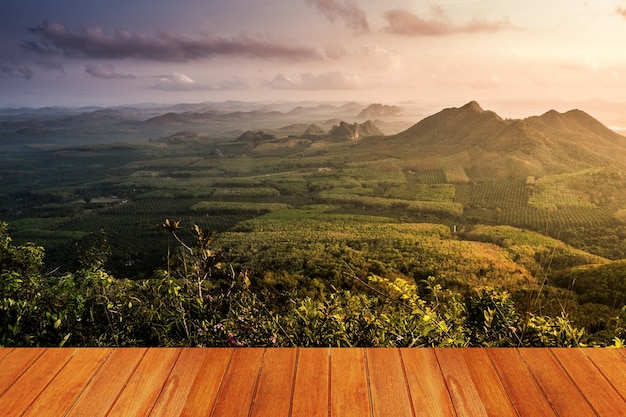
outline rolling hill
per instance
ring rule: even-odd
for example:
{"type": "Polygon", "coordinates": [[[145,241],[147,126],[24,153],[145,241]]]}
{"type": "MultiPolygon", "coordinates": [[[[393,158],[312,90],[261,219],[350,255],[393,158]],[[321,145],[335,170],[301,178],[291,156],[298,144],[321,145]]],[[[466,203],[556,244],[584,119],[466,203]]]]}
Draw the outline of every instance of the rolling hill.
{"type": "MultiPolygon", "coordinates": [[[[436,169],[438,159],[461,153],[467,154],[461,166],[465,169],[477,168],[488,170],[497,176],[528,177],[576,171],[593,167],[617,165],[626,168],[626,137],[617,134],[583,111],[572,110],[562,114],[552,110],[540,116],[511,120],[502,118],[492,111],[483,110],[477,102],[473,101],[461,107],[445,109],[422,120],[405,131],[385,138],[384,150],[403,157],[411,156],[418,160],[417,169],[436,169]]],[[[368,146],[377,146],[371,142],[368,146]]]]}

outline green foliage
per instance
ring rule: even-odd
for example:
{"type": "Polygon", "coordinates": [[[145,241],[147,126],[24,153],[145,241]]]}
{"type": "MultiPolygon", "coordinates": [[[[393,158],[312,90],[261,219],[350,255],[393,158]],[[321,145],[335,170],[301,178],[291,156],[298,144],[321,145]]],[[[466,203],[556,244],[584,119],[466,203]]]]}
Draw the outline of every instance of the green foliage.
{"type": "MultiPolygon", "coordinates": [[[[430,277],[418,285],[405,278],[385,278],[372,274],[365,280],[353,275],[354,289],[334,289],[316,297],[299,296],[287,287],[282,291],[266,291],[257,285],[246,271],[238,273],[231,267],[223,267],[220,255],[211,250],[213,234],[197,226],[193,227],[194,243],[188,246],[177,236],[181,224],[177,221],[167,220],[160,226],[177,240],[177,247],[169,254],[168,269],[156,271],[152,279],[140,280],[116,279],[102,270],[102,259],[89,257],[94,263],[73,273],[57,275],[41,273],[42,249],[29,245],[13,246],[5,224],[0,224],[2,280],[0,284],[0,342],[4,346],[293,346],[580,346],[585,334],[564,315],[555,318],[518,313],[510,295],[504,291],[488,288],[464,295],[444,287],[434,278],[430,277]]],[[[616,329],[613,345],[623,344],[624,331],[621,323],[616,329]]]]}

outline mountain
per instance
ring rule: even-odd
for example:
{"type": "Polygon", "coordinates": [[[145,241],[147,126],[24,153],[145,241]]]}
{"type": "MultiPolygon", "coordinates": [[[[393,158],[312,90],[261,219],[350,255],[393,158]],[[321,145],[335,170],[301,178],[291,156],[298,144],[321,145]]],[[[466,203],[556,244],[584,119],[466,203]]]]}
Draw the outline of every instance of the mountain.
{"type": "Polygon", "coordinates": [[[473,101],[459,108],[448,108],[422,120],[405,131],[386,138],[386,149],[393,150],[400,156],[412,155],[422,162],[424,168],[435,168],[443,163],[442,159],[464,154],[457,162],[465,169],[475,168],[491,172],[495,175],[516,176],[534,176],[566,172],[593,167],[618,164],[626,168],[626,137],[617,134],[583,111],[573,110],[563,113],[552,110],[541,115],[523,119],[505,120],[492,111],[484,110],[477,102],[473,101]]]}
{"type": "Polygon", "coordinates": [[[379,117],[385,118],[386,117],[396,117],[402,115],[402,108],[395,106],[383,105],[379,103],[375,103],[370,105],[359,113],[357,117],[361,119],[373,119],[379,117]]]}
{"type": "Polygon", "coordinates": [[[377,136],[382,136],[383,134],[374,124],[374,123],[369,120],[361,124],[356,123],[352,124],[342,121],[337,125],[332,128],[328,134],[331,139],[337,141],[357,141],[363,138],[377,136]]]}

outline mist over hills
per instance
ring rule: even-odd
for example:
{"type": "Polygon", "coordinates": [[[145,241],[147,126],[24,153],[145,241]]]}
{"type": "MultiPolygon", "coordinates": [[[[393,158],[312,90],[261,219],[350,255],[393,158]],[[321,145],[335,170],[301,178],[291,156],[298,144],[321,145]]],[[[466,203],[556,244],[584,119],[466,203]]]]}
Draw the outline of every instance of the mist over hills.
{"type": "Polygon", "coordinates": [[[175,135],[180,132],[195,132],[198,137],[216,140],[236,140],[247,131],[263,131],[276,137],[287,136],[311,135],[307,128],[313,125],[319,127],[317,141],[329,140],[335,142],[345,139],[358,145],[358,152],[365,155],[389,154],[395,157],[417,161],[413,169],[438,169],[442,158],[454,158],[462,169],[479,169],[496,176],[536,176],[610,165],[626,166],[626,138],[607,127],[584,111],[572,110],[562,113],[552,110],[522,119],[506,119],[472,101],[460,107],[447,108],[423,118],[396,106],[350,102],[339,104],[302,102],[294,103],[259,104],[231,101],[220,103],[180,104],[168,106],[148,105],[108,108],[63,109],[59,108],[27,109],[5,109],[0,112],[0,141],[17,145],[39,144],[60,145],[74,137],[74,144],[141,140],[175,135]],[[367,128],[357,133],[353,131],[356,123],[367,128]],[[322,130],[333,134],[323,136],[322,130]]]}

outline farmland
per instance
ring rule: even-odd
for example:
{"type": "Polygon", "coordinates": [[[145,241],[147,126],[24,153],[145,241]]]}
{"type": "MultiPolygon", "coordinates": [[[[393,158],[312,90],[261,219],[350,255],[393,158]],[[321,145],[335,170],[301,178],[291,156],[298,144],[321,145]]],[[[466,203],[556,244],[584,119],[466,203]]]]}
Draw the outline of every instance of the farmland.
{"type": "MultiPolygon", "coordinates": [[[[303,296],[318,296],[335,288],[353,288],[355,276],[365,279],[371,274],[405,278],[418,283],[435,276],[448,287],[463,291],[484,286],[498,286],[516,294],[518,302],[530,304],[539,300],[536,291],[552,276],[559,285],[536,307],[557,314],[565,299],[575,300],[566,271],[582,267],[587,278],[593,265],[607,265],[626,257],[626,224],[623,213],[626,208],[626,168],[612,163],[586,168],[583,160],[567,172],[539,170],[536,175],[480,164],[487,159],[496,160],[495,156],[481,155],[476,145],[465,151],[442,145],[437,155],[429,147],[418,153],[410,142],[382,136],[365,138],[356,143],[333,139],[275,135],[248,143],[240,137],[219,137],[186,131],[156,138],[84,145],[68,144],[57,138],[53,144],[23,147],[3,155],[0,219],[7,222],[15,242],[34,241],[46,248],[48,269],[71,269],[78,249],[94,232],[105,231],[113,250],[107,267],[116,277],[146,278],[165,263],[171,240],[158,226],[166,219],[175,219],[187,226],[180,231],[182,239],[190,239],[192,224],[217,232],[216,245],[236,268],[250,271],[259,286],[298,292],[303,296]],[[517,243],[524,235],[533,241],[517,243]]],[[[596,297],[606,305],[607,296],[596,297]]],[[[585,294],[586,303],[594,298],[585,294]]]]}

